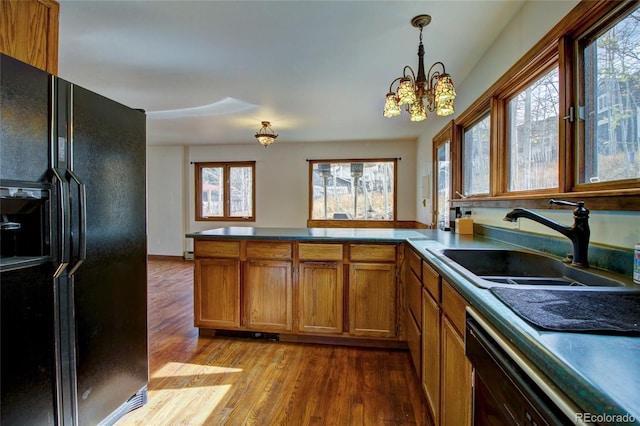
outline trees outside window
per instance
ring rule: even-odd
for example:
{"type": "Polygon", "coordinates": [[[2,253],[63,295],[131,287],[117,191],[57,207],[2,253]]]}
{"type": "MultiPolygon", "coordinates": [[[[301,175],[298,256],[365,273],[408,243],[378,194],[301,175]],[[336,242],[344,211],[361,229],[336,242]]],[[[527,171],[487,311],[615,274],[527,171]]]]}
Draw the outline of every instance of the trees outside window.
{"type": "Polygon", "coordinates": [[[508,187],[509,191],[521,191],[557,188],[559,183],[558,177],[559,169],[558,161],[559,139],[559,102],[560,96],[558,66],[541,76],[510,100],[508,109],[509,135],[508,139],[509,149],[509,178],[508,187]]]}
{"type": "Polygon", "coordinates": [[[240,221],[255,221],[255,162],[232,162],[226,163],[214,162],[195,163],[196,189],[196,220],[208,220],[223,221],[227,220],[240,221]]]}
{"type": "Polygon", "coordinates": [[[580,94],[579,119],[584,122],[581,144],[584,155],[578,168],[578,183],[593,183],[617,181],[640,178],[640,10],[637,5],[623,19],[613,20],[595,28],[579,40],[580,69],[582,93],[580,94]]]}
{"type": "Polygon", "coordinates": [[[347,161],[337,160],[310,160],[310,220],[338,220],[393,221],[395,217],[395,202],[396,160],[351,160],[347,161]]]}

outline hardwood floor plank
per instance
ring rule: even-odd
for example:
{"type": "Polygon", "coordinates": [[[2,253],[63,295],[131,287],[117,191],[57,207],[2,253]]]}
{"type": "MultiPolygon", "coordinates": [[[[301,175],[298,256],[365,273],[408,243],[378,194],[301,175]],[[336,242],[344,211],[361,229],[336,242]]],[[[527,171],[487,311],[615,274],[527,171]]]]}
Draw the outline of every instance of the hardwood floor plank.
{"type": "Polygon", "coordinates": [[[200,337],[193,325],[193,262],[164,258],[149,260],[148,286],[150,362],[149,403],[125,416],[116,425],[195,425],[358,425],[429,425],[425,402],[419,382],[413,371],[408,352],[404,351],[220,337],[200,337]]]}

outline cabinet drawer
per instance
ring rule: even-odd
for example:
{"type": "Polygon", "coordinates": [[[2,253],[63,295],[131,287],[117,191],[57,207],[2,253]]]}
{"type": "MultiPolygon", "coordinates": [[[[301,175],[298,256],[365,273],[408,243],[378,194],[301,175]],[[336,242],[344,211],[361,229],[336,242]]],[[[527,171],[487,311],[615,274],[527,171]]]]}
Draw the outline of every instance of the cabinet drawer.
{"type": "Polygon", "coordinates": [[[336,261],[343,261],[343,246],[340,244],[324,244],[300,243],[298,246],[298,256],[300,260],[336,261]]]}
{"type": "Polygon", "coordinates": [[[422,281],[424,286],[434,299],[439,303],[441,299],[441,292],[440,277],[438,273],[430,266],[424,261],[422,261],[422,281]]]}
{"type": "Polygon", "coordinates": [[[240,241],[213,241],[195,240],[194,245],[194,256],[199,257],[231,258],[238,258],[240,255],[240,241]]]}
{"type": "Polygon", "coordinates": [[[422,289],[422,285],[420,281],[414,273],[410,271],[407,278],[407,305],[414,318],[418,325],[421,325],[422,321],[422,311],[421,307],[422,289]]]}
{"type": "Polygon", "coordinates": [[[442,308],[443,312],[449,319],[452,324],[457,330],[460,335],[464,335],[466,318],[466,310],[467,302],[444,278],[442,281],[442,308]]]}
{"type": "Polygon", "coordinates": [[[394,244],[386,245],[362,244],[351,244],[350,249],[350,259],[353,261],[376,262],[396,262],[396,247],[394,244]]]}
{"type": "Polygon", "coordinates": [[[411,270],[415,273],[418,279],[422,280],[422,260],[420,256],[413,249],[409,249],[408,254],[407,261],[411,270]]]}
{"type": "Polygon", "coordinates": [[[292,259],[292,243],[286,242],[264,242],[248,241],[246,244],[246,257],[250,259],[292,259]]]}

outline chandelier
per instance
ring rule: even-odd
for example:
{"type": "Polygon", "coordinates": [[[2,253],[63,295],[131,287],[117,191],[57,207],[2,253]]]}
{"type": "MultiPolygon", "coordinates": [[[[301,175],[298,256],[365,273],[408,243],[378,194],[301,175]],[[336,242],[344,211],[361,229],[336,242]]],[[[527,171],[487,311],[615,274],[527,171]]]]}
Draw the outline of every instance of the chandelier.
{"type": "Polygon", "coordinates": [[[457,95],[450,75],[445,72],[445,65],[441,62],[436,62],[429,69],[428,78],[425,74],[424,65],[424,49],[422,41],[422,29],[431,22],[431,15],[418,15],[411,20],[412,26],[420,29],[418,56],[419,60],[417,76],[409,65],[404,67],[402,76],[397,78],[391,82],[386,98],[383,115],[388,118],[400,115],[402,106],[409,113],[411,121],[421,121],[427,119],[427,110],[431,112],[435,111],[437,115],[446,116],[454,113],[454,100],[457,95]],[[393,85],[398,83],[397,90],[393,91],[393,85]]]}
{"type": "Polygon", "coordinates": [[[258,141],[262,146],[266,147],[273,143],[278,136],[272,129],[269,121],[262,121],[262,126],[259,130],[255,135],[255,136],[258,141]]]}

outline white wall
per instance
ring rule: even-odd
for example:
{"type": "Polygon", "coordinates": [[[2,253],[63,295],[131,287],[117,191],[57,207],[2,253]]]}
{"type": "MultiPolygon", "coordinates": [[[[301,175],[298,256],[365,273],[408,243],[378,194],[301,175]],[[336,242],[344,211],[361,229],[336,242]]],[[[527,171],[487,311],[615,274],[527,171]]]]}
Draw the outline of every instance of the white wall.
{"type": "Polygon", "coordinates": [[[183,186],[183,171],[185,162],[183,148],[179,146],[163,147],[147,146],[147,183],[148,237],[147,241],[149,254],[160,255],[169,255],[173,256],[182,255],[184,248],[184,208],[185,204],[183,186]]]}
{"type": "Polygon", "coordinates": [[[267,148],[256,144],[191,146],[183,148],[179,147],[151,147],[148,154],[149,194],[149,254],[182,255],[184,250],[192,250],[192,240],[183,238],[185,233],[226,226],[289,227],[305,227],[308,216],[308,159],[355,159],[398,158],[397,207],[397,220],[414,220],[415,213],[416,173],[415,168],[416,140],[395,140],[369,142],[351,141],[345,142],[295,143],[277,142],[267,148]],[[195,221],[195,182],[193,162],[207,161],[256,161],[256,221],[251,223],[241,222],[211,222],[195,221]]]}
{"type": "MultiPolygon", "coordinates": [[[[546,1],[531,1],[527,1],[475,66],[469,76],[457,86],[456,111],[453,118],[466,109],[476,100],[528,51],[577,4],[578,0],[546,1]]],[[[592,211],[590,215],[591,242],[619,247],[630,248],[640,241],[640,212],[592,211]]],[[[477,209],[473,214],[474,220],[478,223],[509,228],[519,228],[526,231],[550,235],[560,235],[553,231],[526,219],[522,219],[516,224],[501,221],[508,209],[477,209]]],[[[419,174],[431,169],[432,138],[447,124],[447,120],[440,122],[434,122],[420,138],[418,144],[418,157],[416,168],[419,174]]],[[[416,220],[428,224],[432,223],[431,206],[423,207],[419,191],[416,206],[416,220]]],[[[544,210],[539,213],[566,224],[573,223],[572,208],[565,211],[555,211],[544,210]]]]}

